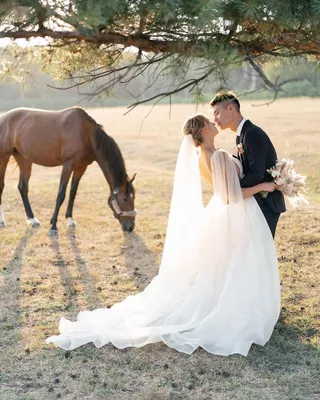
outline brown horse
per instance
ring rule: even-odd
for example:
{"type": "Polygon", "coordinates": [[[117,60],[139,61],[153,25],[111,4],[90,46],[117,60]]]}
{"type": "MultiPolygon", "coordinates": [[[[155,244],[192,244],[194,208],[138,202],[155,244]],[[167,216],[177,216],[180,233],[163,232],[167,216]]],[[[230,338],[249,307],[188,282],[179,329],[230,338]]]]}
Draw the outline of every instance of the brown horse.
{"type": "Polygon", "coordinates": [[[110,186],[110,194],[108,203],[115,216],[119,221],[124,231],[130,231],[134,230],[136,212],[134,208],[135,192],[132,183],[135,177],[129,180],[126,170],[124,161],[119,148],[114,139],[106,134],[100,125],[83,110],[79,106],[58,111],[37,110],[24,108],[14,109],[4,114],[0,119],[0,228],[5,226],[3,215],[1,198],[4,187],[4,180],[6,168],[11,156],[16,160],[20,170],[20,175],[18,187],[21,195],[29,223],[34,227],[39,226],[40,222],[34,216],[28,198],[28,184],[33,163],[48,167],[63,166],[55,209],[51,219],[51,227],[48,235],[57,235],[57,221],[59,210],[64,200],[69,179],[72,175],[70,194],[66,215],[68,226],[76,226],[72,216],[73,206],[79,182],[89,164],[96,160],[110,186]]]}

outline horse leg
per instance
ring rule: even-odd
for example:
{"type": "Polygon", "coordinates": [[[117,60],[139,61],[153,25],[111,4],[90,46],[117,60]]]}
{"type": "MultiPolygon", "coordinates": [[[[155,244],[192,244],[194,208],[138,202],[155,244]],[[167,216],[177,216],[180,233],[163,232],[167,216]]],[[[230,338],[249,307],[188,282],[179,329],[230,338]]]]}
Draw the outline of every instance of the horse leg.
{"type": "Polygon", "coordinates": [[[74,221],[72,217],[73,213],[73,209],[75,198],[76,196],[79,183],[87,167],[87,165],[80,165],[82,166],[77,166],[74,170],[71,184],[69,200],[67,209],[66,213],[66,217],[68,221],[67,224],[68,227],[74,227],[76,226],[76,222],[74,221]]]}
{"type": "Polygon", "coordinates": [[[0,165],[0,228],[2,228],[6,226],[3,214],[2,205],[2,195],[5,183],[4,185],[4,183],[5,173],[8,162],[10,158],[10,156],[1,156],[0,165]]]}
{"type": "Polygon", "coordinates": [[[51,227],[49,231],[49,236],[54,236],[58,234],[57,223],[58,214],[61,206],[65,198],[66,193],[66,189],[71,175],[72,173],[73,167],[71,163],[67,163],[63,165],[63,167],[61,175],[59,188],[58,195],[56,200],[56,204],[54,212],[52,217],[50,221],[51,225],[51,227]]]}
{"type": "Polygon", "coordinates": [[[40,227],[40,221],[36,218],[34,216],[28,197],[29,180],[31,175],[32,163],[21,156],[19,153],[15,152],[14,157],[18,164],[20,171],[20,175],[19,180],[18,187],[24,206],[27,217],[27,223],[31,225],[33,228],[40,227]]]}

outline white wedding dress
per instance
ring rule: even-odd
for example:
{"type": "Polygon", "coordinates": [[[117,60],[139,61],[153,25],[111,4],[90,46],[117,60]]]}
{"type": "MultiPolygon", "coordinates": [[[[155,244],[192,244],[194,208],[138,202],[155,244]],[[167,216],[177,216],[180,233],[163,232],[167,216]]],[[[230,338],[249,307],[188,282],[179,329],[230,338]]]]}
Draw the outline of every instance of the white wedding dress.
{"type": "Polygon", "coordinates": [[[212,157],[213,184],[215,192],[207,207],[203,206],[198,160],[190,134],[183,139],[177,162],[173,194],[163,255],[159,273],[151,282],[144,291],[108,308],[80,312],[75,323],[62,318],[59,325],[60,335],[49,338],[45,341],[68,351],[92,341],[98,347],[111,343],[119,349],[131,346],[140,347],[147,344],[161,341],[178,351],[190,354],[200,347],[211,353],[224,356],[236,353],[247,355],[252,343],[263,345],[269,340],[280,312],[280,285],[277,258],[273,239],[266,221],[258,205],[253,197],[243,200],[235,163],[242,165],[225,151],[216,151],[212,157]]]}

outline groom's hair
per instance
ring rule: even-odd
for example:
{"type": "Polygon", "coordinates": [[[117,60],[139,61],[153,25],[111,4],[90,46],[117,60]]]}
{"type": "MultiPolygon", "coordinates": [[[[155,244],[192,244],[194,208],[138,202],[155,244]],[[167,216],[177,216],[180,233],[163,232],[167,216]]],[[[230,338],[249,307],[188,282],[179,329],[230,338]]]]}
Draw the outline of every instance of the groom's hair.
{"type": "Polygon", "coordinates": [[[232,91],[222,90],[221,90],[214,96],[215,97],[211,100],[210,105],[213,109],[214,105],[215,105],[219,103],[225,103],[226,105],[231,104],[233,104],[238,112],[240,112],[240,105],[239,101],[235,95],[232,91]]]}

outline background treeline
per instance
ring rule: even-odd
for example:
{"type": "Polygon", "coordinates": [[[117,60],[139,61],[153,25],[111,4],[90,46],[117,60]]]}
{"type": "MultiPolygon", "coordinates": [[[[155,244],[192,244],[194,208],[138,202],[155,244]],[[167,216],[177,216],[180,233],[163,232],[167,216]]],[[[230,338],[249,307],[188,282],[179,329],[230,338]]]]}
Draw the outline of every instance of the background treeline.
{"type": "MultiPolygon", "coordinates": [[[[87,107],[102,107],[123,106],[131,104],[137,96],[140,100],[157,94],[165,88],[169,89],[173,80],[177,81],[179,77],[171,74],[157,76],[156,71],[151,70],[138,76],[130,81],[127,85],[115,86],[112,91],[98,96],[90,95],[106,82],[107,78],[102,79],[98,82],[88,85],[62,90],[73,84],[74,80],[56,80],[49,74],[44,72],[45,68],[39,63],[17,60],[3,48],[0,50],[2,69],[0,76],[0,110],[5,111],[17,107],[30,107],[35,108],[58,109],[76,105],[87,107]],[[156,82],[149,88],[151,80],[156,82]],[[60,88],[56,89],[49,86],[60,88]]],[[[276,81],[278,77],[282,80],[300,79],[289,83],[283,86],[283,91],[279,92],[278,97],[297,97],[301,96],[314,97],[320,97],[320,73],[318,63],[297,57],[275,63],[264,65],[264,71],[270,80],[276,81]]],[[[235,69],[231,69],[227,74],[227,78],[224,83],[224,87],[233,88],[241,98],[270,100],[274,95],[271,91],[264,89],[263,83],[248,63],[235,69]]],[[[209,78],[202,86],[191,92],[187,89],[171,97],[171,103],[183,103],[208,102],[220,84],[214,77],[209,78]]],[[[160,101],[169,103],[169,98],[160,101]]],[[[193,79],[189,72],[188,78],[193,79]]],[[[201,63],[197,68],[201,69],[201,63]]]]}

